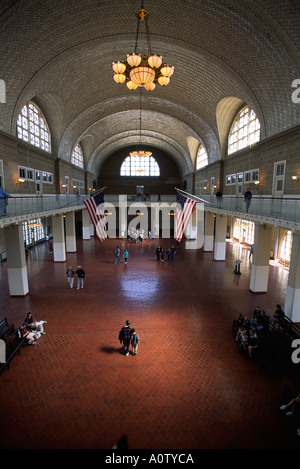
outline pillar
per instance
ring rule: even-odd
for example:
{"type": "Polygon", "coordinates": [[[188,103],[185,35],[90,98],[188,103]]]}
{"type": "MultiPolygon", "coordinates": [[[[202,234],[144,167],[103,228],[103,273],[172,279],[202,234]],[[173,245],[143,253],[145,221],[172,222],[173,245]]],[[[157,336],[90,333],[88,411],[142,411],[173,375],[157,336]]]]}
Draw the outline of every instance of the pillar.
{"type": "Polygon", "coordinates": [[[214,223],[215,219],[214,217],[214,213],[205,211],[205,216],[204,237],[204,241],[203,250],[206,251],[213,251],[214,241],[214,223]]]}
{"type": "Polygon", "coordinates": [[[85,208],[83,211],[82,209],[82,239],[85,240],[89,240],[90,238],[90,222],[91,220],[88,212],[85,208]]]}
{"type": "Polygon", "coordinates": [[[226,252],[226,244],[227,222],[227,217],[219,214],[216,214],[215,236],[214,249],[214,260],[218,260],[217,261],[221,260],[225,260],[226,252]]]}
{"type": "Polygon", "coordinates": [[[76,252],[76,240],[75,219],[75,212],[71,212],[67,214],[66,213],[65,222],[66,242],[66,252],[76,252]]]}
{"type": "Polygon", "coordinates": [[[63,216],[59,215],[57,215],[52,217],[52,221],[53,243],[53,251],[54,261],[57,262],[64,262],[66,259],[65,235],[64,228],[64,220],[63,216]]]}
{"type": "Polygon", "coordinates": [[[18,225],[12,225],[4,228],[7,259],[7,270],[10,296],[24,296],[29,292],[28,281],[28,277],[24,244],[23,229],[22,224],[18,225]]]}
{"type": "Polygon", "coordinates": [[[293,233],[293,240],[292,245],[290,267],[289,272],[288,283],[286,291],[284,310],[287,316],[294,322],[300,322],[300,233],[293,233]]]}
{"type": "Polygon", "coordinates": [[[272,237],[272,227],[267,225],[255,224],[255,230],[254,247],[253,258],[251,267],[250,282],[250,290],[258,293],[263,292],[267,292],[268,287],[269,269],[270,252],[272,237]]]}

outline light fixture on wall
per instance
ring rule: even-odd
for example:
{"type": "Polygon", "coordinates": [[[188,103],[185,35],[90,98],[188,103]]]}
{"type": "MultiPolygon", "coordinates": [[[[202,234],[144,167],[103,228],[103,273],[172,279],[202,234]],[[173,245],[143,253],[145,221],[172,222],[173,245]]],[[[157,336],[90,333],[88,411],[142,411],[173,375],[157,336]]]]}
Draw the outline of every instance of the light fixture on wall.
{"type": "MultiPolygon", "coordinates": [[[[152,155],[153,154],[149,151],[147,151],[139,149],[138,151],[134,151],[130,152],[130,155],[133,156],[144,157],[148,157],[152,155]]],[[[142,114],[141,95],[141,87],[140,90],[140,109],[139,128],[140,143],[141,145],[142,129],[142,114]]],[[[139,169],[135,171],[138,172],[143,172],[146,170],[140,169],[139,169]]]]}
{"type": "Polygon", "coordinates": [[[293,175],[292,178],[294,182],[300,182],[300,176],[298,175],[293,175]]]}
{"type": "Polygon", "coordinates": [[[17,182],[15,183],[17,184],[21,184],[25,182],[25,179],[23,178],[18,178],[17,182]]]}
{"type": "Polygon", "coordinates": [[[138,87],[143,87],[148,91],[153,91],[158,83],[162,86],[167,86],[174,71],[174,67],[163,63],[163,59],[159,54],[152,53],[148,23],[149,12],[143,8],[143,1],[141,7],[136,14],[138,20],[136,36],[135,49],[133,53],[128,54],[125,61],[121,61],[113,62],[112,67],[115,73],[113,77],[116,83],[121,84],[125,82],[129,90],[134,90],[138,87]],[[139,31],[141,22],[145,24],[147,45],[148,53],[143,55],[138,52],[138,47],[139,31]]]}

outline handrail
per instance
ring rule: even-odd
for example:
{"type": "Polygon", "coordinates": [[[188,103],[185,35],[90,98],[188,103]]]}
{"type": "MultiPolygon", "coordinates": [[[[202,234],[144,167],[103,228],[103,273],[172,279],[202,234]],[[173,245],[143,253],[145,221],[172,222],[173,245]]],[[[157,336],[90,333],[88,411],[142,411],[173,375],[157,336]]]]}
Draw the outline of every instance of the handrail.
{"type": "MultiPolygon", "coordinates": [[[[223,196],[220,200],[216,196],[204,195],[198,196],[205,201],[205,210],[214,209],[219,212],[242,218],[247,214],[246,218],[253,216],[281,220],[298,224],[300,223],[300,197],[285,197],[281,198],[268,196],[253,196],[250,205],[248,212],[246,212],[246,205],[243,201],[244,197],[240,196],[223,196]]],[[[44,196],[13,196],[7,199],[6,214],[0,220],[22,216],[38,215],[45,216],[45,213],[53,211],[60,213],[65,209],[72,210],[80,210],[84,206],[83,202],[90,195],[75,195],[56,194],[44,196]]],[[[172,204],[176,202],[176,196],[171,194],[158,196],[158,194],[154,194],[147,196],[127,195],[128,206],[132,202],[139,202],[149,206],[153,203],[163,203],[167,202],[172,204]]],[[[119,202],[119,194],[108,194],[104,196],[106,202],[115,203],[119,202]]]]}

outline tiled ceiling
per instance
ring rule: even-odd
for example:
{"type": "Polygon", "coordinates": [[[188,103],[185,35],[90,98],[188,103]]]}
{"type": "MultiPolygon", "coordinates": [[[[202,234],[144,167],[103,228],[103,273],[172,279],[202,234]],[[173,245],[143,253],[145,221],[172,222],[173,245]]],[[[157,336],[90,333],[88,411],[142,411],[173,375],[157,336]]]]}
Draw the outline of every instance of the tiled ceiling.
{"type": "MultiPolygon", "coordinates": [[[[183,176],[191,172],[200,141],[207,148],[210,163],[223,157],[226,145],[226,137],[236,109],[243,103],[249,104],[255,111],[261,122],[263,139],[300,124],[300,105],[292,101],[292,82],[300,77],[300,2],[296,0],[223,0],[219,1],[209,0],[147,0],[143,5],[149,12],[149,26],[152,50],[163,56],[164,60],[176,68],[170,84],[166,87],[157,86],[153,92],[142,91],[142,140],[145,145],[163,150],[172,156],[178,165],[183,176]]],[[[137,24],[136,12],[141,6],[141,1],[93,0],[30,0],[8,1],[2,0],[0,8],[0,77],[6,83],[6,103],[0,105],[0,130],[16,136],[16,121],[21,109],[28,100],[33,99],[42,109],[50,127],[54,155],[69,161],[73,147],[78,142],[82,142],[87,170],[97,174],[101,169],[101,164],[117,150],[139,142],[140,90],[129,91],[125,85],[118,85],[113,81],[112,61],[125,59],[127,54],[134,50],[137,24]]],[[[144,29],[141,24],[140,37],[141,52],[146,49],[144,29]]]]}

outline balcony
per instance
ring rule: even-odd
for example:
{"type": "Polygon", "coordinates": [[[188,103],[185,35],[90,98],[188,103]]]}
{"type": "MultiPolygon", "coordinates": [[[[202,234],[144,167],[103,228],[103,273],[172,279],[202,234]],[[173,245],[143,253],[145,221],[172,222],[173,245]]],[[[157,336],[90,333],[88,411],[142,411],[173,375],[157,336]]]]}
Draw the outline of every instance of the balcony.
{"type": "MultiPolygon", "coordinates": [[[[247,219],[251,221],[273,225],[292,230],[300,230],[300,198],[293,197],[275,198],[269,196],[263,197],[253,197],[247,214],[243,197],[227,196],[223,196],[221,200],[217,200],[215,196],[210,196],[202,195],[194,197],[205,202],[204,209],[229,216],[247,219]]],[[[34,218],[49,217],[58,214],[64,214],[73,211],[80,210],[85,207],[83,201],[89,196],[83,195],[79,197],[75,195],[55,195],[51,196],[42,196],[14,197],[7,199],[6,214],[0,218],[0,227],[4,227],[11,224],[20,222],[34,218]]],[[[166,203],[175,206],[176,199],[175,195],[163,195],[159,197],[158,195],[145,196],[128,195],[127,200],[128,206],[132,203],[140,203],[149,208],[154,203],[166,203]]],[[[119,195],[113,195],[108,194],[104,197],[106,202],[117,206],[119,205],[119,195]]]]}

